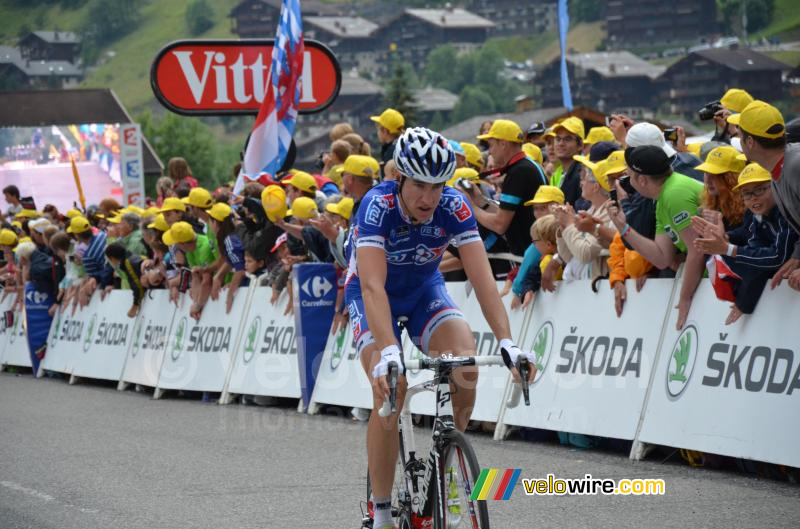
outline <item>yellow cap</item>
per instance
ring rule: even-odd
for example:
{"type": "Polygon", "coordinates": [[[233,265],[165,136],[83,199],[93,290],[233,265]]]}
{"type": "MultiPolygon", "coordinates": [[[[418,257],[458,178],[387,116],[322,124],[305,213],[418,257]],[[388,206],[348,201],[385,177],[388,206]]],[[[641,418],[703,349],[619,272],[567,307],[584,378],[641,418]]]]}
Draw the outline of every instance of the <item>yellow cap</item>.
{"type": "Polygon", "coordinates": [[[84,216],[78,216],[71,219],[69,225],[66,230],[67,233],[78,234],[83,233],[91,229],[90,223],[84,216]]]}
{"type": "Polygon", "coordinates": [[[5,246],[14,247],[17,243],[18,239],[16,234],[12,230],[6,229],[0,229],[0,245],[5,246]]]}
{"type": "Polygon", "coordinates": [[[187,222],[181,221],[173,224],[170,229],[165,232],[162,236],[162,240],[166,245],[171,246],[177,244],[192,242],[196,239],[196,235],[192,226],[187,222]]]}
{"type": "Polygon", "coordinates": [[[108,218],[107,220],[108,222],[113,224],[117,224],[121,223],[122,219],[123,212],[122,211],[118,212],[113,216],[108,218]]]}
{"type": "Polygon", "coordinates": [[[287,209],[286,202],[286,194],[284,189],[278,185],[268,185],[262,192],[261,197],[262,206],[270,221],[274,223],[286,216],[287,209]]]}
{"type": "Polygon", "coordinates": [[[616,141],[614,135],[610,128],[603,126],[598,126],[590,129],[584,141],[584,143],[589,145],[603,141],[609,141],[611,142],[616,141]]]}
{"type": "Polygon", "coordinates": [[[349,197],[343,197],[338,203],[326,205],[326,211],[339,215],[343,217],[347,220],[349,220],[351,216],[354,205],[354,200],[349,197]]]}
{"type": "Polygon", "coordinates": [[[584,165],[590,169],[595,179],[601,187],[607,191],[609,191],[610,187],[603,165],[605,160],[595,163],[591,162],[588,156],[578,155],[574,155],[573,159],[584,165]]]}
{"type": "Polygon", "coordinates": [[[584,139],[585,130],[583,122],[580,118],[574,116],[570,116],[552,127],[554,133],[559,128],[563,128],[573,134],[577,136],[582,140],[584,139]]]}
{"type": "Polygon", "coordinates": [[[160,213],[155,216],[154,221],[147,225],[148,228],[157,230],[161,232],[165,232],[169,230],[169,226],[166,221],[163,214],[160,213]]]}
{"type": "Polygon", "coordinates": [[[558,186],[540,185],[533,199],[529,200],[524,203],[525,206],[530,206],[536,204],[550,203],[553,202],[564,205],[565,201],[565,196],[562,190],[558,186]]]}
{"type": "Polygon", "coordinates": [[[343,164],[339,164],[330,168],[326,176],[338,186],[341,189],[343,185],[342,178],[343,168],[343,164]]]}
{"type": "Polygon", "coordinates": [[[155,216],[159,214],[160,210],[158,207],[153,206],[146,209],[143,215],[144,216],[155,216]]]}
{"type": "Polygon", "coordinates": [[[498,119],[493,122],[488,133],[477,136],[477,139],[482,140],[491,138],[501,140],[518,143],[523,143],[525,136],[518,124],[510,120],[498,119]]]}
{"type": "Polygon", "coordinates": [[[32,240],[30,237],[24,236],[26,237],[21,237],[18,242],[18,244],[20,244],[32,242],[32,240]]]}
{"type": "Polygon", "coordinates": [[[11,225],[19,230],[23,229],[22,228],[22,223],[19,221],[13,221],[12,220],[11,225]]]}
{"type": "Polygon", "coordinates": [[[611,153],[606,159],[599,163],[597,169],[603,176],[605,181],[608,182],[608,175],[622,172],[627,169],[627,165],[625,161],[625,150],[619,150],[611,153]]]}
{"type": "Polygon", "coordinates": [[[128,213],[129,212],[137,214],[140,217],[146,214],[146,210],[139,207],[135,205],[130,205],[126,208],[128,213]]]}
{"type": "Polygon", "coordinates": [[[778,109],[761,100],[755,100],[746,106],[740,114],[733,114],[727,117],[727,121],[737,126],[749,135],[772,139],[783,137],[785,133],[785,123],[782,115],[778,109]]]}
{"type": "Polygon", "coordinates": [[[349,155],[343,165],[343,172],[351,174],[355,176],[375,179],[378,178],[380,169],[379,162],[370,156],[362,155],[349,155]]]}
{"type": "Polygon", "coordinates": [[[205,210],[210,208],[214,202],[211,193],[207,190],[201,187],[196,187],[191,189],[189,195],[182,201],[192,206],[205,210]]]}
{"type": "Polygon", "coordinates": [[[370,119],[387,129],[391,134],[395,134],[401,131],[405,124],[405,121],[403,115],[395,109],[388,108],[379,116],[371,116],[370,119]]]}
{"type": "Polygon", "coordinates": [[[184,202],[180,199],[175,197],[169,197],[164,200],[160,212],[163,213],[169,211],[175,211],[186,212],[186,206],[184,202]]]}
{"type": "Polygon", "coordinates": [[[755,100],[749,93],[744,90],[736,88],[730,88],[723,96],[720,101],[723,107],[733,112],[739,113],[743,111],[746,106],[755,100]]]}
{"type": "Polygon", "coordinates": [[[15,215],[14,218],[37,218],[42,215],[37,211],[29,209],[23,209],[15,215]]]}
{"type": "Polygon", "coordinates": [[[555,137],[555,128],[559,125],[560,121],[556,121],[548,128],[542,136],[545,139],[549,137],[555,137]]]}
{"type": "Polygon", "coordinates": [[[299,197],[294,200],[291,208],[285,213],[289,216],[293,216],[300,219],[308,219],[315,218],[318,213],[317,206],[314,200],[308,197],[299,197]]]}
{"type": "Polygon", "coordinates": [[[686,145],[687,151],[699,158],[700,156],[700,152],[703,145],[703,142],[693,142],[695,143],[690,143],[686,145]]]}
{"type": "Polygon", "coordinates": [[[285,178],[279,182],[283,185],[292,185],[298,189],[305,192],[315,192],[317,187],[316,181],[312,175],[306,172],[298,170],[294,170],[289,178],[285,178]]]}
{"type": "Polygon", "coordinates": [[[466,160],[469,165],[479,168],[483,166],[483,160],[480,149],[475,145],[471,143],[465,142],[460,143],[460,144],[464,151],[466,160]]]}
{"type": "Polygon", "coordinates": [[[78,210],[74,208],[71,208],[66,212],[65,216],[69,219],[71,219],[78,216],[82,216],[82,213],[78,210]]]}
{"type": "Polygon", "coordinates": [[[220,202],[216,203],[208,209],[208,213],[210,217],[220,222],[224,221],[227,218],[231,215],[232,211],[231,207],[227,203],[220,202]]]}
{"type": "Polygon", "coordinates": [[[754,162],[747,165],[741,172],[738,177],[738,184],[732,189],[736,190],[743,186],[754,183],[768,182],[772,180],[770,172],[757,163],[754,162]]]}
{"type": "Polygon", "coordinates": [[[702,172],[713,174],[720,174],[728,172],[732,172],[739,173],[746,165],[745,161],[739,159],[740,152],[734,148],[729,146],[720,146],[711,150],[707,156],[705,162],[695,167],[695,170],[702,172]]]}
{"type": "Polygon", "coordinates": [[[524,143],[522,147],[523,152],[530,158],[540,164],[544,163],[543,162],[543,156],[540,148],[536,145],[532,143],[524,143]]]}

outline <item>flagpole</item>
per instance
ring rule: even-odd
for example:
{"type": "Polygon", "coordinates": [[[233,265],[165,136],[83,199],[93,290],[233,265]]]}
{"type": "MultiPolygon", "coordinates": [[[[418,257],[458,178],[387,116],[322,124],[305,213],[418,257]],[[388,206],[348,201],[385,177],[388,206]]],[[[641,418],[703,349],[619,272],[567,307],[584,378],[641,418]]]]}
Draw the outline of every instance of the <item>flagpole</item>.
{"type": "Polygon", "coordinates": [[[79,198],[82,208],[85,213],[86,210],[86,202],[81,183],[77,167],[73,156],[71,154],[70,158],[74,180],[78,191],[79,198]]]}

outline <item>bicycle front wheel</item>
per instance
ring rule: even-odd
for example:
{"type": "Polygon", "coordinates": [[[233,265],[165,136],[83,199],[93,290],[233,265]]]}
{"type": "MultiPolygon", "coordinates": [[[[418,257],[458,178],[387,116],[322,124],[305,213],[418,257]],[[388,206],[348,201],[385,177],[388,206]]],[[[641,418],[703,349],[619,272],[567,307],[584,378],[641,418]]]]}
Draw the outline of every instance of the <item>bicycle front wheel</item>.
{"type": "Polygon", "coordinates": [[[436,500],[434,510],[435,529],[489,529],[489,521],[487,505],[485,500],[471,500],[472,491],[481,471],[474,451],[466,437],[461,432],[453,431],[446,434],[445,444],[442,453],[441,483],[435,488],[436,494],[436,500]],[[444,498],[439,497],[442,490],[444,490],[444,498]]]}

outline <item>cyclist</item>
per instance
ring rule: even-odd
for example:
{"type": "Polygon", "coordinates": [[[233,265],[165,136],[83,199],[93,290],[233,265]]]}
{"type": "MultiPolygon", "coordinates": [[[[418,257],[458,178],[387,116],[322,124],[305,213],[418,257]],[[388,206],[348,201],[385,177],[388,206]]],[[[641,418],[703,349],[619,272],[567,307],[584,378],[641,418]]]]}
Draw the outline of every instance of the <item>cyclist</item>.
{"type": "MultiPolygon", "coordinates": [[[[438,265],[448,244],[457,245],[467,275],[473,286],[484,316],[498,340],[505,363],[519,379],[513,364],[523,355],[533,364],[533,356],[523,352],[512,342],[509,321],[497,289],[473,213],[466,198],[459,192],[444,185],[453,175],[456,164],[455,155],[447,141],[437,133],[422,127],[407,129],[396,141],[393,158],[400,175],[400,180],[380,183],[365,195],[355,220],[345,294],[357,349],[373,390],[373,408],[367,431],[368,466],[373,493],[374,529],[394,528],[391,512],[391,494],[398,451],[398,413],[382,419],[377,413],[390,392],[386,378],[389,362],[395,362],[404,373],[398,318],[407,317],[406,329],[417,347],[431,356],[449,353],[455,356],[475,354],[476,347],[472,333],[462,314],[448,295],[438,265]]],[[[452,401],[457,429],[464,431],[474,405],[478,372],[476,367],[465,367],[454,371],[452,401]]],[[[406,387],[405,377],[400,376],[397,390],[397,408],[401,410],[406,387]]],[[[531,367],[530,380],[536,375],[531,367]]]]}

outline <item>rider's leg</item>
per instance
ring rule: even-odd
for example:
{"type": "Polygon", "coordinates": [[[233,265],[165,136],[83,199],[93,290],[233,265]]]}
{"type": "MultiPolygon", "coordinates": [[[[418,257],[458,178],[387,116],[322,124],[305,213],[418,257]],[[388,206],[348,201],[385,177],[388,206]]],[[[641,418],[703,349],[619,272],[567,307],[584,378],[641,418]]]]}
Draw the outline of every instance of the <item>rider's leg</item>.
{"type": "MultiPolygon", "coordinates": [[[[457,356],[471,356],[476,354],[476,347],[473,335],[466,321],[460,318],[451,318],[439,324],[433,331],[428,341],[426,352],[432,357],[447,353],[457,356]]],[[[468,425],[475,401],[478,376],[478,368],[473,366],[455,369],[452,374],[451,379],[452,400],[455,424],[458,430],[464,431],[468,425]]]]}
{"type": "Polygon", "coordinates": [[[367,439],[368,465],[372,490],[374,498],[387,498],[391,497],[399,448],[398,425],[398,415],[403,405],[407,385],[405,377],[399,377],[397,387],[397,408],[398,412],[387,417],[380,417],[378,412],[384,401],[384,396],[377,391],[372,376],[373,369],[380,359],[380,352],[374,343],[363,347],[361,354],[361,361],[371,385],[373,393],[373,407],[368,424],[367,439]]]}

